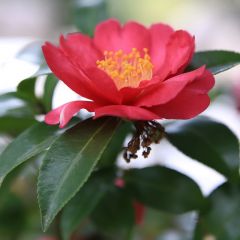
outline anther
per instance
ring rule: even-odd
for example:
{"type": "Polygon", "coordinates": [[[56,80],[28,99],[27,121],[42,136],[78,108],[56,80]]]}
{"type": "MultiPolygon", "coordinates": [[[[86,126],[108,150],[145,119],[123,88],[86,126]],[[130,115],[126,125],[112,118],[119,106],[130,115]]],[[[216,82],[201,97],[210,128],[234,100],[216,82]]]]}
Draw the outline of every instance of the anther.
{"type": "Polygon", "coordinates": [[[139,52],[136,48],[132,48],[131,52],[127,54],[122,51],[121,49],[115,52],[111,51],[104,51],[104,60],[97,60],[96,63],[98,68],[106,72],[113,80],[118,88],[119,89],[128,86],[137,87],[142,80],[150,80],[152,76],[152,71],[153,65],[152,65],[150,56],[148,54],[148,49],[146,48],[143,49],[144,56],[142,58],[139,52]]]}

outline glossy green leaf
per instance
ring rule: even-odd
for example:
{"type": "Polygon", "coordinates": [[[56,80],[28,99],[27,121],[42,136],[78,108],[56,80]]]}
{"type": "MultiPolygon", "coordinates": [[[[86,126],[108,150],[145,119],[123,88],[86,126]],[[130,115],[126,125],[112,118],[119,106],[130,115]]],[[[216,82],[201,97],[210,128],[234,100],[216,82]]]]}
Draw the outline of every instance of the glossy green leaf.
{"type": "Polygon", "coordinates": [[[92,213],[91,218],[94,223],[98,228],[98,229],[107,233],[116,234],[117,232],[118,237],[113,239],[126,239],[126,236],[135,223],[134,211],[133,204],[133,200],[129,196],[125,190],[116,187],[112,187],[104,196],[98,204],[92,213]],[[120,234],[121,238],[119,238],[120,234]]]}
{"type": "Polygon", "coordinates": [[[44,107],[45,107],[46,112],[52,110],[52,102],[53,98],[54,90],[58,82],[58,79],[52,74],[51,74],[47,76],[44,86],[44,91],[42,99],[44,107]]]}
{"type": "Polygon", "coordinates": [[[63,134],[61,136],[50,148],[47,153],[40,171],[38,183],[38,198],[41,211],[43,229],[46,230],[56,215],[69,200],[76,194],[86,181],[90,175],[112,137],[119,123],[119,120],[114,118],[103,118],[95,120],[89,119],[79,124],[63,134]]]}
{"type": "Polygon", "coordinates": [[[101,168],[110,166],[115,163],[119,154],[123,149],[123,145],[124,141],[128,134],[130,134],[132,130],[132,125],[130,122],[126,121],[122,121],[122,122],[116,130],[111,140],[105,150],[100,160],[99,161],[99,165],[97,166],[101,168]]]}
{"type": "Polygon", "coordinates": [[[8,134],[12,136],[16,136],[18,135],[26,129],[37,123],[37,121],[33,118],[27,116],[25,117],[18,117],[7,115],[0,117],[0,133],[8,134]]]}
{"type": "MultiPolygon", "coordinates": [[[[6,110],[5,114],[2,116],[10,116],[18,118],[22,119],[21,118],[25,119],[23,118],[30,118],[34,120],[35,120],[35,115],[34,115],[35,113],[33,109],[27,104],[22,104],[24,105],[15,108],[11,108],[7,109],[6,110]]],[[[36,109],[35,109],[36,111],[38,110],[36,109]]]]}
{"type": "Polygon", "coordinates": [[[177,214],[201,208],[205,202],[202,194],[197,184],[193,180],[186,176],[174,170],[169,169],[164,167],[156,166],[154,167],[149,167],[141,169],[133,169],[128,171],[124,178],[126,182],[126,186],[136,199],[138,201],[149,207],[172,213],[177,213],[177,214]]]}
{"type": "Polygon", "coordinates": [[[61,218],[61,225],[62,235],[65,240],[69,240],[73,231],[77,229],[77,228],[82,222],[87,217],[88,217],[98,203],[106,193],[109,184],[113,184],[114,175],[114,171],[112,168],[110,169],[98,172],[91,177],[71,201],[67,205],[64,209],[61,218]]]}
{"type": "Polygon", "coordinates": [[[239,145],[238,140],[234,134],[229,130],[229,128],[222,124],[205,117],[199,117],[189,121],[179,121],[172,124],[169,124],[166,128],[167,137],[172,144],[185,154],[196,160],[197,160],[213,168],[226,176],[230,179],[238,181],[239,175],[239,145]]]}
{"type": "Polygon", "coordinates": [[[240,224],[240,209],[239,205],[240,201],[240,190],[239,186],[231,186],[227,183],[226,183],[214,191],[209,197],[210,204],[209,209],[207,212],[200,213],[197,226],[195,232],[194,240],[210,239],[225,240],[240,240],[240,228],[238,227],[240,224]]]}
{"type": "Polygon", "coordinates": [[[12,99],[16,99],[17,98],[16,93],[17,92],[6,92],[8,93],[4,93],[0,95],[0,103],[4,102],[5,101],[11,100],[12,99]]]}
{"type": "Polygon", "coordinates": [[[2,107],[0,111],[0,115],[5,116],[24,117],[22,118],[30,117],[35,118],[33,117],[37,114],[41,114],[42,113],[40,108],[41,108],[40,104],[36,96],[35,95],[35,88],[36,78],[31,78],[21,81],[19,84],[16,92],[10,92],[0,95],[0,103],[2,107]]]}
{"type": "Polygon", "coordinates": [[[38,154],[47,149],[58,136],[58,127],[49,126],[44,123],[37,123],[32,127],[23,132],[23,133],[13,140],[2,153],[0,156],[0,182],[1,184],[7,174],[19,165],[34,156],[38,154]]]}
{"type": "Polygon", "coordinates": [[[32,113],[30,109],[26,110],[28,111],[15,112],[18,110],[16,109],[25,108],[27,107],[26,101],[25,103],[25,98],[23,98],[16,92],[9,92],[1,95],[0,96],[0,101],[1,107],[0,112],[0,116],[11,115],[11,116],[26,117],[26,115],[32,115],[32,113]],[[11,114],[8,113],[12,112],[11,113],[11,114]],[[28,114],[29,113],[31,114],[28,114]]]}
{"type": "Polygon", "coordinates": [[[209,51],[197,52],[195,53],[191,62],[188,68],[190,70],[192,70],[200,67],[204,65],[206,65],[207,69],[209,69],[213,74],[217,74],[227,70],[239,64],[240,64],[240,54],[235,52],[229,51],[224,51],[221,50],[217,51],[209,51]]]}
{"type": "Polygon", "coordinates": [[[21,97],[16,93],[18,92],[11,92],[0,95],[0,103],[1,107],[0,112],[0,133],[5,133],[14,136],[18,135],[20,133],[32,125],[37,122],[34,117],[34,114],[32,110],[26,102],[26,99],[21,96],[21,97]]]}
{"type": "Polygon", "coordinates": [[[36,101],[35,90],[36,78],[28,78],[30,79],[26,79],[22,81],[21,81],[17,87],[17,96],[19,96],[21,98],[32,101],[36,101]]]}

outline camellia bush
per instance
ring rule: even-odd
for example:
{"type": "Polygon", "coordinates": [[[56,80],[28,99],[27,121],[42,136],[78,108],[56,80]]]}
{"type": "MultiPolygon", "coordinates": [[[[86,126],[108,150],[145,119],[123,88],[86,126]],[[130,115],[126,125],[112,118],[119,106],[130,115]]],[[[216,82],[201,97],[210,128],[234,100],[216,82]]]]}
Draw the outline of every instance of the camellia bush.
{"type": "Polygon", "coordinates": [[[117,20],[109,19],[98,24],[92,37],[79,33],[73,33],[60,37],[59,44],[45,43],[42,48],[45,61],[37,72],[30,78],[23,80],[18,86],[16,92],[10,92],[0,96],[0,102],[18,98],[24,105],[6,112],[0,117],[0,131],[13,139],[0,156],[0,178],[2,184],[11,171],[22,168],[25,161],[36,162],[39,167],[39,177],[36,185],[43,231],[47,230],[54,220],[59,230],[58,239],[134,239],[136,224],[144,225],[144,211],[149,208],[172,214],[179,214],[196,211],[195,228],[190,239],[201,239],[236,240],[240,238],[239,217],[240,182],[239,171],[239,141],[228,127],[207,117],[199,116],[210,104],[209,92],[214,86],[214,75],[229,69],[240,63],[240,54],[229,51],[211,51],[195,52],[195,39],[191,34],[183,30],[175,30],[168,25],[157,23],[147,28],[136,22],[128,22],[122,25],[117,20]],[[208,197],[204,196],[195,182],[190,178],[175,170],[159,165],[138,169],[125,170],[116,165],[118,154],[127,161],[137,161],[140,154],[147,160],[151,152],[151,144],[160,144],[163,137],[184,154],[214,169],[226,177],[226,182],[213,191],[208,197]],[[52,101],[54,90],[59,80],[63,82],[81,97],[79,101],[71,101],[52,110],[52,101]],[[41,76],[46,76],[42,96],[35,96],[35,86],[41,76]],[[85,229],[81,232],[82,238],[77,238],[75,234],[78,229],[85,229]],[[83,109],[87,110],[90,114],[76,114],[83,109]],[[95,233],[94,237],[88,232],[95,233]]]}

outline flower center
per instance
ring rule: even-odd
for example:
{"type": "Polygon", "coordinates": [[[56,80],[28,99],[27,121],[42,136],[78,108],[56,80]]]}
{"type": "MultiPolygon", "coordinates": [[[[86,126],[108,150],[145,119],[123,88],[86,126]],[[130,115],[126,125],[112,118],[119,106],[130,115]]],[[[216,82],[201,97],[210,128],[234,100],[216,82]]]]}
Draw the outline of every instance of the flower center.
{"type": "Polygon", "coordinates": [[[152,78],[152,74],[153,64],[151,63],[151,59],[148,53],[148,49],[145,48],[144,47],[142,57],[140,52],[134,47],[131,52],[127,54],[120,50],[114,52],[112,51],[105,51],[104,54],[105,60],[98,60],[96,63],[99,69],[104,71],[112,78],[118,89],[125,87],[138,87],[142,80],[149,80],[152,78]]]}

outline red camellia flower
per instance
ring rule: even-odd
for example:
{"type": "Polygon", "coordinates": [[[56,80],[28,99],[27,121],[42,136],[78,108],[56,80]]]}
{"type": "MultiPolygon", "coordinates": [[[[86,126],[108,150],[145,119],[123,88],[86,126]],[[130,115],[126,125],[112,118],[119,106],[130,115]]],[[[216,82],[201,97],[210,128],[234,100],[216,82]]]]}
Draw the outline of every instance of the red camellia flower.
{"type": "Polygon", "coordinates": [[[207,108],[210,101],[207,94],[214,84],[213,75],[203,66],[193,71],[184,72],[194,53],[194,38],[187,32],[182,30],[174,31],[170,26],[162,24],[155,24],[147,28],[137,22],[128,22],[123,26],[116,20],[110,19],[97,25],[93,39],[80,33],[71,33],[67,37],[61,36],[59,48],[47,42],[43,47],[43,52],[48,65],[54,74],[75,92],[89,100],[69,102],[57,108],[46,115],[45,121],[49,124],[56,124],[60,123],[60,127],[64,127],[68,122],[79,110],[84,109],[95,113],[95,118],[108,115],[134,120],[175,119],[189,119],[199,114],[207,108]]]}

